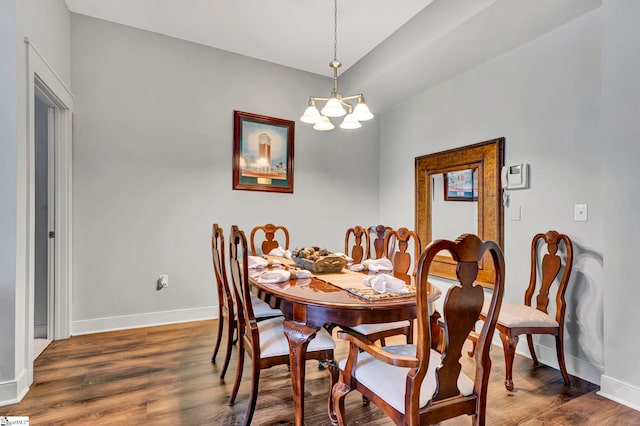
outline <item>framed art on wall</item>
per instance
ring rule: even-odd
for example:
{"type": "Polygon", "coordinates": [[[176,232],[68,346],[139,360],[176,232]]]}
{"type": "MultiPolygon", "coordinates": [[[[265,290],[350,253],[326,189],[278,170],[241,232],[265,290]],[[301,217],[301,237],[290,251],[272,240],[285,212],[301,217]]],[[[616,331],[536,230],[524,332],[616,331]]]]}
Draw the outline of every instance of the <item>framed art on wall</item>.
{"type": "Polygon", "coordinates": [[[233,183],[233,190],[244,190],[293,193],[294,129],[294,121],[238,111],[234,111],[233,183]]]}

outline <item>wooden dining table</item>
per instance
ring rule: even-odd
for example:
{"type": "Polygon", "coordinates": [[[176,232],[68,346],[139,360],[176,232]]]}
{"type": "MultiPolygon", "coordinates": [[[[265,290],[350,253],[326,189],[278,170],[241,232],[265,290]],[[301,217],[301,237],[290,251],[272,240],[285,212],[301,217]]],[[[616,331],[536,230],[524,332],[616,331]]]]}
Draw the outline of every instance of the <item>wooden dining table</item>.
{"type": "MultiPolygon", "coordinates": [[[[295,279],[275,284],[261,284],[255,275],[250,274],[250,283],[271,303],[278,306],[284,317],[284,332],[289,344],[289,357],[295,409],[295,424],[299,426],[303,425],[304,413],[304,387],[306,352],[309,343],[323,326],[330,325],[351,327],[366,323],[384,323],[405,320],[412,320],[416,318],[416,304],[415,297],[392,297],[371,301],[354,294],[349,289],[363,282],[364,274],[343,269],[340,273],[314,274],[311,278],[295,279]]],[[[429,302],[433,303],[441,294],[437,287],[430,285],[429,302]]],[[[277,258],[285,267],[296,269],[290,260],[277,258]]],[[[439,316],[433,308],[432,330],[438,329],[435,325],[439,316]]],[[[332,404],[329,402],[329,417],[335,423],[332,404]]],[[[439,336],[433,336],[434,341],[439,341],[439,336]]],[[[337,368],[335,364],[329,368],[337,368]]]]}

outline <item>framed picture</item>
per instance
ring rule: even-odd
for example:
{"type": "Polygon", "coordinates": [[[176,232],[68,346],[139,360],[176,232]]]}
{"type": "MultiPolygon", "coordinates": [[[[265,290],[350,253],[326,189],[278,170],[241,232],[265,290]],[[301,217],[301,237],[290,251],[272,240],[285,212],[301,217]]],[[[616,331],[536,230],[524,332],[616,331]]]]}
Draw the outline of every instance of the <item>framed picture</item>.
{"type": "Polygon", "coordinates": [[[234,110],[233,184],[233,190],[245,190],[293,193],[294,174],[294,121],[265,116],[234,110]]]}
{"type": "Polygon", "coordinates": [[[444,173],[444,201],[478,201],[478,192],[477,169],[465,169],[457,171],[444,173]]]}

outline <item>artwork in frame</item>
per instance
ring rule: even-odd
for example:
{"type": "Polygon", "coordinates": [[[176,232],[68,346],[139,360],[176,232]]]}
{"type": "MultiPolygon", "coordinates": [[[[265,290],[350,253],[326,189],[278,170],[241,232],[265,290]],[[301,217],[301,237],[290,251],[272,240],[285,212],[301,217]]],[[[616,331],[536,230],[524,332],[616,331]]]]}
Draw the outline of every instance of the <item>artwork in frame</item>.
{"type": "Polygon", "coordinates": [[[294,121],[271,117],[240,111],[234,111],[233,190],[244,190],[293,193],[294,173],[294,121]]]}
{"type": "Polygon", "coordinates": [[[478,201],[478,178],[477,169],[465,169],[451,172],[444,173],[444,201],[478,201]]]}

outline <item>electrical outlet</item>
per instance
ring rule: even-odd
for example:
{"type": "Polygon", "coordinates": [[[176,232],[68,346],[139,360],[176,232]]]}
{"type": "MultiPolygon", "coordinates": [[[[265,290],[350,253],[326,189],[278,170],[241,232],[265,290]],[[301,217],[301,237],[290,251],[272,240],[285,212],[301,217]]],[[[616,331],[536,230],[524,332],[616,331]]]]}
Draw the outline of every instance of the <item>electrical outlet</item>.
{"type": "Polygon", "coordinates": [[[164,288],[168,287],[168,275],[160,275],[160,276],[157,281],[157,290],[161,290],[164,288]]]}

